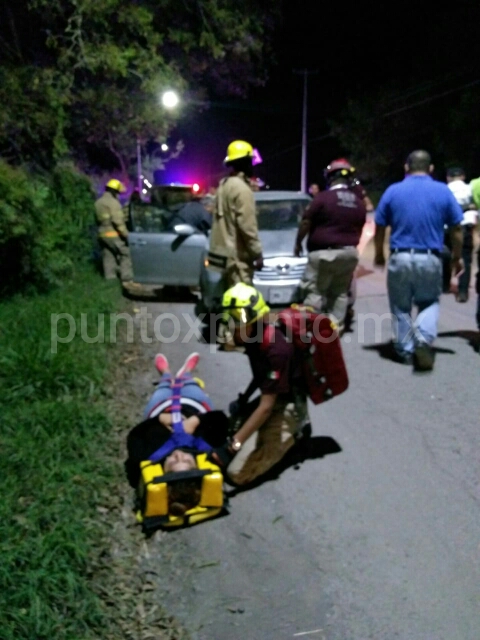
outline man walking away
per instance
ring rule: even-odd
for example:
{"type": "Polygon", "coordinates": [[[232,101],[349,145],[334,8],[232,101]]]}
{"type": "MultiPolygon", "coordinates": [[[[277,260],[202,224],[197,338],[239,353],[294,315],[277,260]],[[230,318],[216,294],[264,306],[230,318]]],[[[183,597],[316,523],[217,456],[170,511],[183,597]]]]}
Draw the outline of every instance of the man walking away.
{"type": "Polygon", "coordinates": [[[327,190],[317,194],[305,212],[298,231],[294,252],[296,256],[301,255],[303,239],[307,236],[308,262],[300,287],[304,300],[304,304],[314,307],[316,311],[334,316],[341,333],[343,331],[348,302],[348,292],[351,280],[359,258],[357,248],[366,219],[366,209],[364,204],[350,189],[350,176],[351,166],[345,160],[332,162],[324,171],[327,190]]]}
{"type": "Polygon", "coordinates": [[[469,286],[471,278],[471,270],[473,250],[473,241],[474,231],[477,220],[477,212],[476,207],[473,202],[472,187],[465,182],[465,173],[463,169],[458,167],[448,168],[446,176],[448,186],[452,192],[456,200],[461,207],[463,212],[462,228],[463,240],[462,256],[464,264],[464,272],[459,276],[457,298],[458,302],[464,303],[468,301],[469,290],[469,286]]]}
{"type": "Polygon", "coordinates": [[[461,256],[462,246],[462,231],[460,225],[463,219],[463,212],[447,185],[433,180],[430,175],[433,170],[429,153],[423,150],[416,150],[409,155],[404,168],[407,175],[403,181],[392,185],[385,191],[376,210],[375,261],[376,266],[385,266],[384,247],[385,232],[388,225],[391,229],[390,244],[390,257],[388,266],[387,283],[390,306],[395,321],[394,334],[394,349],[399,362],[415,365],[416,370],[425,371],[433,369],[434,355],[432,345],[436,337],[439,312],[439,301],[442,289],[442,267],[441,254],[443,246],[444,224],[452,230],[452,257],[454,273],[459,273],[463,267],[461,256]],[[414,322],[411,314],[413,303],[418,307],[418,314],[414,322]]]}
{"type": "Polygon", "coordinates": [[[128,245],[128,230],[126,226],[124,213],[117,195],[126,191],[125,186],[118,179],[112,179],[107,182],[104,194],[95,202],[95,208],[98,227],[98,236],[100,245],[102,249],[102,255],[104,275],[105,279],[116,279],[118,269],[120,272],[120,278],[123,284],[131,284],[133,277],[132,265],[128,245]]]}

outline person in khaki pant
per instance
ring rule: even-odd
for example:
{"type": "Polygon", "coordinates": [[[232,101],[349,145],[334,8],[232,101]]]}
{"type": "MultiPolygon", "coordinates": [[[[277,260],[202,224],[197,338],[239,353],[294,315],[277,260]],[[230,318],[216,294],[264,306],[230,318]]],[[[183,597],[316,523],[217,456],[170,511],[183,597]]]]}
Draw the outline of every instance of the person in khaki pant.
{"type": "Polygon", "coordinates": [[[251,285],[254,270],[263,268],[262,248],[258,235],[258,231],[254,199],[249,180],[253,171],[253,148],[248,142],[236,140],[229,145],[224,163],[230,170],[230,175],[221,181],[217,190],[213,216],[208,259],[210,269],[222,273],[224,291],[240,281],[251,285]]]}
{"type": "Polygon", "coordinates": [[[241,282],[226,291],[222,299],[223,321],[228,329],[223,335],[227,351],[242,345],[249,360],[253,378],[248,388],[230,407],[231,415],[237,415],[234,436],[223,445],[213,450],[210,455],[214,462],[224,468],[230,480],[238,485],[248,484],[271,469],[294,445],[298,438],[307,437],[311,431],[308,415],[306,391],[298,352],[281,329],[273,326],[273,334],[267,344],[263,344],[264,331],[269,322],[269,308],[260,292],[253,287],[241,282]],[[249,397],[257,387],[260,392],[259,398],[248,404],[249,397]]]}
{"type": "Polygon", "coordinates": [[[133,278],[133,274],[128,241],[128,232],[125,222],[125,216],[118,198],[119,193],[126,190],[123,184],[118,179],[112,179],[107,182],[104,194],[95,202],[95,208],[98,227],[98,237],[102,252],[102,256],[104,275],[106,279],[117,279],[118,269],[120,273],[120,278],[123,283],[130,283],[133,278]]]}
{"type": "Polygon", "coordinates": [[[294,252],[297,257],[302,253],[302,241],[307,236],[308,261],[300,287],[304,304],[311,306],[318,312],[328,314],[334,317],[342,334],[344,329],[345,317],[348,305],[348,291],[359,257],[357,248],[366,219],[366,208],[364,203],[350,188],[350,181],[353,167],[344,159],[331,162],[324,173],[327,184],[327,190],[317,194],[306,210],[299,227],[294,252]]]}

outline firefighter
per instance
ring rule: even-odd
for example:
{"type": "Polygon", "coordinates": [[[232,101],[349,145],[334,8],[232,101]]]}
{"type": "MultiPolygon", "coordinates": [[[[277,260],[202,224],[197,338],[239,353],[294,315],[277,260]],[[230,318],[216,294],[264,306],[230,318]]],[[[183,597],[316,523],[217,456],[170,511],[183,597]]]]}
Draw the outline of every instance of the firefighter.
{"type": "Polygon", "coordinates": [[[107,279],[115,279],[119,269],[122,283],[132,283],[133,274],[128,241],[128,232],[125,221],[125,216],[118,198],[119,193],[124,193],[127,189],[118,179],[110,179],[106,185],[104,194],[95,202],[95,208],[98,227],[98,237],[102,252],[104,276],[107,279]]]}
{"type": "Polygon", "coordinates": [[[254,270],[260,270],[263,266],[262,247],[259,239],[254,200],[250,182],[253,172],[254,149],[248,142],[237,140],[229,145],[224,163],[230,170],[230,174],[221,180],[217,192],[214,208],[208,260],[210,268],[223,274],[223,286],[224,290],[240,282],[252,284],[254,270]]]}

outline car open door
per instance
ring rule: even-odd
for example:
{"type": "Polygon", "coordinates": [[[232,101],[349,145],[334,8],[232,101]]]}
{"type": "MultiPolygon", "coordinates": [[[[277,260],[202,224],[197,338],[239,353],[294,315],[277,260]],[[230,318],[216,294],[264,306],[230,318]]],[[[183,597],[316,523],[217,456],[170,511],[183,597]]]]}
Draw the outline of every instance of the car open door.
{"type": "Polygon", "coordinates": [[[172,225],[172,212],[146,203],[140,203],[132,208],[132,230],[129,234],[129,243],[135,281],[142,284],[184,286],[199,286],[201,268],[208,248],[208,237],[203,233],[198,231],[189,225],[183,224],[172,225]]]}

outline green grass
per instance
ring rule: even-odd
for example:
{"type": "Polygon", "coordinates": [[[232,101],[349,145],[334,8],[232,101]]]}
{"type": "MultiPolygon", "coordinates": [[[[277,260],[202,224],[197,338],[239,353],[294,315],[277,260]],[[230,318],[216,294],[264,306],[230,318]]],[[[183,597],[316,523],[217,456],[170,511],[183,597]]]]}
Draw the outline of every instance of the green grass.
{"type": "Polygon", "coordinates": [[[117,461],[108,455],[110,426],[103,392],[114,350],[107,337],[104,344],[87,344],[78,336],[68,344],[59,344],[56,355],[51,352],[50,319],[51,313],[71,313],[79,324],[80,313],[87,313],[90,320],[96,320],[97,313],[117,312],[122,301],[118,282],[104,282],[96,275],[87,271],[78,275],[76,280],[47,295],[28,298],[18,297],[0,304],[0,471],[2,482],[2,494],[0,502],[0,637],[4,640],[85,640],[102,638],[106,617],[106,606],[92,587],[92,559],[104,532],[97,511],[107,490],[121,474],[117,461]]]}

